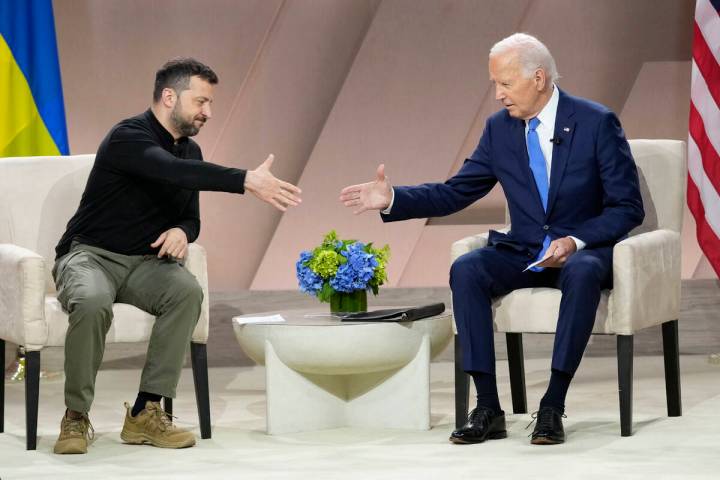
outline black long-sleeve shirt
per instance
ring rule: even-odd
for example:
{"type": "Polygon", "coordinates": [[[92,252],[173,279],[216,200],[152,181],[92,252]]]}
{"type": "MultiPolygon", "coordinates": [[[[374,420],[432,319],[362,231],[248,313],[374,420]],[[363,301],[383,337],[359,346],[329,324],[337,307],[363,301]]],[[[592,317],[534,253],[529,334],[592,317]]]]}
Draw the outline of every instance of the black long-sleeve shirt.
{"type": "Polygon", "coordinates": [[[198,191],[221,191],[233,193],[244,193],[245,170],[225,167],[203,161],[200,147],[191,139],[182,136],[176,143],[173,137],[158,121],[150,109],[142,114],[122,121],[112,128],[100,145],[77,211],[68,223],[67,228],[56,248],[57,259],[67,253],[73,240],[125,255],[154,254],[159,250],[149,247],[161,233],[173,227],[180,227],[186,234],[189,242],[195,241],[200,231],[199,202],[198,191]]]}

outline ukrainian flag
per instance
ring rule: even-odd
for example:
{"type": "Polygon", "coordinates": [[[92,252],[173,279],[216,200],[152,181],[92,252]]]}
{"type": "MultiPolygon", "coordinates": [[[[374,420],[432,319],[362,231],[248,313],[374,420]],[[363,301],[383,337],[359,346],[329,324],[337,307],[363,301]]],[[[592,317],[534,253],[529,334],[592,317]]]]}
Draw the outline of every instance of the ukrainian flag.
{"type": "Polygon", "coordinates": [[[68,154],[69,152],[52,5],[51,0],[0,0],[0,157],[68,154]]]}

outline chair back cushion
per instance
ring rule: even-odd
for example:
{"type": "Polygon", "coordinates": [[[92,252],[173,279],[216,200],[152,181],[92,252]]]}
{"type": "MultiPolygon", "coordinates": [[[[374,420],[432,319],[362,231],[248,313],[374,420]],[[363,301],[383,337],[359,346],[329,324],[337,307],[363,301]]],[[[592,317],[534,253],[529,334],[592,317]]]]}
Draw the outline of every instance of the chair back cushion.
{"type": "Polygon", "coordinates": [[[75,212],[77,208],[94,160],[94,154],[86,155],[0,158],[0,243],[10,243],[26,248],[39,254],[45,259],[46,281],[46,292],[53,293],[55,289],[50,273],[53,266],[55,255],[54,248],[65,230],[68,221],[75,212]]]}
{"type": "Polygon", "coordinates": [[[682,221],[686,183],[686,165],[687,153],[685,141],[660,139],[635,139],[629,141],[630,147],[637,166],[645,214],[644,222],[632,231],[630,235],[661,229],[668,229],[680,233],[682,226],[682,221]]]}

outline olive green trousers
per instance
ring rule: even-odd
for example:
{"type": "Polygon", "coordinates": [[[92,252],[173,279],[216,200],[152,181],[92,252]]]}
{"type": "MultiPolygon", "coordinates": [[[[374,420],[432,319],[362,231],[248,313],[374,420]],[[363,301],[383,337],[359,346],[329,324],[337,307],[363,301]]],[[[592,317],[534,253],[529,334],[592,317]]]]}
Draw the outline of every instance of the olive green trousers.
{"type": "Polygon", "coordinates": [[[96,376],[103,357],[106,335],[113,320],[113,303],[131,304],[157,317],[149,341],[145,364],[141,376],[139,390],[173,399],[190,340],[200,314],[203,293],[195,277],[180,263],[150,255],[127,256],[74,242],[70,252],[56,261],[53,271],[59,301],[69,316],[69,324],[65,342],[65,404],[70,410],[89,413],[94,397],[96,376]]]}

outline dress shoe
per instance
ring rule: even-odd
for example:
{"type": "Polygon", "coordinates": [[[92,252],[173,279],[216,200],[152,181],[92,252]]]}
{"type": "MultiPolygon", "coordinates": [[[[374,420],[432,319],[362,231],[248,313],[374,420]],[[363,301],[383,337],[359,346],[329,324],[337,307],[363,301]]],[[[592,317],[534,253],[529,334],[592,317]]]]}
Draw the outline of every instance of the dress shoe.
{"type": "Polygon", "coordinates": [[[535,414],[533,418],[537,421],[534,430],[531,435],[531,443],[537,445],[548,445],[564,443],[565,437],[562,420],[565,415],[560,411],[552,407],[542,407],[535,414]]]}
{"type": "Polygon", "coordinates": [[[470,412],[467,423],[462,427],[452,432],[450,437],[450,441],[457,444],[466,444],[481,443],[489,439],[501,439],[507,437],[505,417],[504,411],[497,411],[484,407],[478,407],[470,412]]]}

